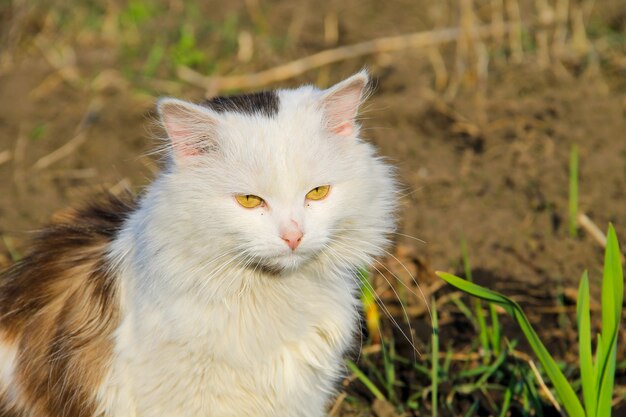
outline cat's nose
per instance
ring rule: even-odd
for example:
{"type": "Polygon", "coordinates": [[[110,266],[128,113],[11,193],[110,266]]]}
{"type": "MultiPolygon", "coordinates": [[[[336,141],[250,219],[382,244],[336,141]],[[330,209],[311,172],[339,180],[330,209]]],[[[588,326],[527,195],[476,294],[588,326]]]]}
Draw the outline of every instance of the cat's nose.
{"type": "Polygon", "coordinates": [[[299,245],[302,239],[303,235],[302,231],[298,229],[294,230],[291,230],[286,232],[281,235],[281,239],[285,241],[289,247],[290,249],[295,250],[299,245]]]}

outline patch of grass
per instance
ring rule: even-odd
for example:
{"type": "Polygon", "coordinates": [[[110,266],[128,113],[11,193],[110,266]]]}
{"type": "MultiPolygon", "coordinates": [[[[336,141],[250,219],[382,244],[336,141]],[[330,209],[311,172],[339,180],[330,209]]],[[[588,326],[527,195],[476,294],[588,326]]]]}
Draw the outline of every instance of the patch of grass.
{"type": "MultiPolygon", "coordinates": [[[[490,327],[487,323],[480,299],[474,298],[472,301],[477,325],[479,333],[479,337],[483,351],[485,355],[485,361],[487,361],[491,352],[498,357],[502,344],[500,325],[497,313],[493,304],[489,303],[488,306],[491,323],[490,327]]],[[[461,239],[461,246],[464,270],[467,281],[473,282],[471,266],[467,247],[465,239],[461,239]]]]}
{"type": "Polygon", "coordinates": [[[30,130],[28,136],[31,141],[37,141],[43,137],[46,131],[47,125],[45,122],[39,122],[30,130]]]}
{"type": "Polygon", "coordinates": [[[139,26],[150,20],[152,18],[156,16],[158,12],[154,3],[132,0],[127,5],[119,14],[119,19],[120,25],[128,27],[130,26],[135,27],[139,26]]]}
{"type": "Polygon", "coordinates": [[[149,50],[148,56],[144,64],[143,69],[143,74],[147,77],[151,77],[155,75],[165,56],[165,48],[162,41],[157,41],[149,50]]]}
{"type": "MultiPolygon", "coordinates": [[[[591,322],[589,316],[589,281],[585,272],[581,281],[577,306],[577,323],[579,331],[580,355],[579,365],[563,363],[553,358],[541,341],[517,303],[498,293],[474,284],[467,246],[461,242],[463,267],[467,280],[443,273],[439,275],[455,287],[473,296],[470,304],[466,304],[455,293],[440,298],[440,302],[431,301],[431,318],[432,332],[428,351],[417,359],[409,357],[386,326],[389,322],[378,317],[377,328],[381,337],[379,345],[372,345],[371,338],[357,363],[349,362],[348,367],[362,386],[362,390],[350,391],[351,400],[365,408],[372,399],[383,400],[392,405],[399,415],[411,416],[422,415],[442,416],[503,415],[540,416],[561,411],[572,417],[598,417],[609,415],[613,393],[613,376],[617,369],[626,368],[626,361],[616,362],[616,341],[622,299],[615,294],[623,294],[623,284],[619,249],[614,230],[610,227],[604,268],[602,314],[603,327],[593,352],[591,345],[591,322]],[[442,346],[440,312],[454,308],[476,326],[477,337],[474,342],[460,350],[453,345],[442,346]],[[541,366],[535,365],[535,359],[517,349],[521,341],[504,337],[498,313],[500,309],[513,316],[539,360],[541,366]],[[546,385],[551,381],[554,392],[546,385]],[[582,392],[584,403],[578,399],[582,392]]],[[[361,280],[365,279],[363,300],[366,305],[378,305],[367,273],[361,273],[361,280]]]]}
{"type": "Polygon", "coordinates": [[[473,344],[469,350],[455,351],[453,347],[441,348],[439,309],[456,305],[452,296],[448,303],[440,304],[433,299],[431,303],[432,331],[429,352],[418,359],[410,359],[397,353],[397,341],[392,337],[383,337],[378,349],[371,349],[371,344],[365,347],[358,363],[348,362],[348,366],[367,394],[365,399],[358,395],[351,395],[354,402],[360,402],[364,408],[372,399],[383,399],[394,407],[399,415],[412,416],[421,415],[444,416],[470,416],[487,413],[494,415],[503,415],[512,410],[529,416],[538,415],[551,406],[540,393],[539,383],[523,354],[516,350],[517,341],[508,341],[488,323],[492,318],[485,317],[485,331],[489,335],[485,351],[480,343],[473,344]],[[498,354],[494,353],[493,346],[498,346],[498,354]]]}
{"type": "Polygon", "coordinates": [[[236,54],[238,46],[239,26],[239,16],[234,13],[230,13],[227,17],[222,23],[220,27],[220,32],[222,40],[222,46],[221,55],[227,56],[231,56],[236,54]]]}
{"type": "MultiPolygon", "coordinates": [[[[180,67],[189,67],[204,75],[246,70],[237,58],[242,33],[250,34],[253,40],[251,52],[257,69],[275,62],[279,55],[285,52],[276,44],[287,42],[289,25],[279,26],[269,24],[271,9],[253,2],[245,7],[214,6],[198,0],[190,0],[183,2],[144,2],[137,0],[122,2],[87,2],[79,4],[71,4],[67,2],[32,0],[32,16],[40,21],[29,26],[45,28],[55,38],[50,43],[73,52],[87,49],[95,53],[85,54],[89,59],[79,63],[80,68],[85,65],[90,67],[90,71],[80,71],[78,75],[84,78],[85,86],[89,86],[90,76],[96,77],[104,67],[118,72],[126,79],[133,90],[159,96],[165,93],[174,94],[187,89],[190,85],[177,77],[180,67]]],[[[68,65],[73,65],[74,61],[68,59],[68,65]]]]}
{"type": "Polygon", "coordinates": [[[377,387],[375,383],[363,372],[359,368],[353,361],[347,360],[346,364],[349,370],[353,372],[358,379],[367,387],[374,397],[380,400],[385,400],[385,396],[382,393],[377,387]]]}
{"type": "Polygon", "coordinates": [[[197,67],[201,65],[205,62],[206,56],[198,47],[195,31],[189,24],[181,26],[178,41],[172,49],[170,57],[175,65],[180,65],[192,67],[197,67]]]}
{"type": "Polygon", "coordinates": [[[616,25],[607,24],[607,22],[594,16],[592,17],[587,25],[587,33],[590,38],[595,39],[603,38],[607,40],[611,46],[621,48],[626,42],[626,33],[616,25]]]}
{"type": "Polygon", "coordinates": [[[621,264],[619,246],[613,226],[608,229],[602,285],[602,330],[597,336],[595,359],[593,361],[589,298],[589,285],[587,272],[583,273],[578,294],[577,311],[577,318],[579,342],[579,362],[584,402],[584,408],[579,400],[574,388],[543,344],[519,305],[512,300],[496,292],[450,274],[442,272],[437,274],[451,285],[469,294],[500,306],[516,320],[551,381],[562,405],[570,417],[601,417],[610,415],[611,410],[616,364],[617,342],[623,298],[623,273],[621,264]]]}
{"type": "Polygon", "coordinates": [[[570,237],[576,237],[578,233],[577,216],[578,218],[578,198],[579,176],[578,149],[576,145],[573,145],[570,152],[569,169],[569,200],[568,204],[569,212],[568,220],[570,237]]]}

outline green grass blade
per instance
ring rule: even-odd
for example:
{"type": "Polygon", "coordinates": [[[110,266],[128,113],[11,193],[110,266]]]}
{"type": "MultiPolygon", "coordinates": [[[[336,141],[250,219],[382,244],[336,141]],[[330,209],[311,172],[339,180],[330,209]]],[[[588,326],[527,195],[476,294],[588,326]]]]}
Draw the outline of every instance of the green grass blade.
{"type": "Polygon", "coordinates": [[[623,301],[624,281],[623,270],[621,260],[621,253],[616,233],[612,224],[610,224],[607,235],[607,251],[609,254],[611,269],[613,278],[615,303],[617,307],[618,307],[614,313],[616,317],[617,324],[617,328],[619,328],[619,323],[621,320],[621,314],[623,301]]]}
{"type": "Polygon", "coordinates": [[[505,390],[502,406],[500,412],[499,417],[506,417],[508,411],[510,407],[510,403],[513,395],[513,386],[511,385],[505,390]]]}
{"type": "Polygon", "coordinates": [[[460,298],[461,297],[452,297],[451,301],[459,310],[466,318],[474,324],[474,327],[478,328],[476,321],[470,309],[460,298]]]}
{"type": "Polygon", "coordinates": [[[533,372],[522,372],[521,377],[524,382],[524,390],[525,402],[527,406],[526,410],[528,411],[527,415],[531,415],[535,414],[539,417],[543,417],[543,402],[538,392],[537,391],[536,386],[538,383],[535,376],[533,372]]]}
{"type": "Polygon", "coordinates": [[[451,346],[449,346],[446,352],[446,355],[444,359],[443,366],[440,367],[441,373],[446,377],[448,376],[450,369],[451,362],[452,360],[453,350],[451,346]]]}
{"type": "Polygon", "coordinates": [[[609,225],[607,240],[602,287],[602,347],[601,351],[602,355],[598,355],[597,372],[597,380],[600,385],[597,394],[597,405],[596,416],[606,416],[610,415],[614,382],[616,363],[617,342],[623,299],[623,274],[619,246],[613,225],[609,225]]]}
{"type": "Polygon", "coordinates": [[[573,145],[570,153],[569,176],[569,202],[568,206],[569,216],[569,233],[571,237],[577,237],[578,197],[578,187],[579,183],[578,176],[578,150],[576,145],[573,145]]]}
{"type": "Polygon", "coordinates": [[[430,377],[432,371],[424,366],[414,363],[413,366],[414,369],[418,372],[426,376],[430,377]]]}
{"type": "Polygon", "coordinates": [[[591,340],[590,308],[589,299],[589,282],[586,270],[582,276],[578,292],[577,309],[577,321],[579,341],[579,360],[584,402],[587,416],[596,416],[596,399],[597,397],[596,384],[593,367],[591,340]]]}
{"type": "Polygon", "coordinates": [[[486,383],[489,377],[496,371],[497,371],[505,360],[508,352],[503,351],[500,355],[488,368],[475,383],[475,384],[478,389],[482,385],[486,383]]]}
{"type": "Polygon", "coordinates": [[[606,362],[604,372],[599,375],[600,379],[600,389],[598,395],[598,399],[596,415],[598,417],[607,417],[611,415],[612,401],[615,371],[616,349],[614,348],[605,356],[606,362]]]}
{"type": "MultiPolygon", "coordinates": [[[[488,360],[487,355],[490,353],[488,331],[486,321],[481,301],[475,298],[472,301],[478,326],[479,334],[479,338],[483,351],[486,356],[486,360],[488,360]]],[[[466,242],[463,237],[461,240],[461,248],[464,270],[467,281],[473,282],[470,260],[466,242]]]]}
{"type": "Polygon", "coordinates": [[[522,388],[522,408],[524,412],[524,416],[530,415],[531,394],[529,392],[528,385],[524,384],[522,388]]]}
{"type": "Polygon", "coordinates": [[[474,367],[472,367],[469,369],[457,372],[454,376],[456,380],[460,380],[462,379],[469,378],[483,374],[489,370],[490,366],[489,364],[484,364],[486,365],[481,365],[474,367]]]}
{"type": "Polygon", "coordinates": [[[609,352],[609,344],[612,338],[611,336],[613,332],[617,331],[621,313],[623,292],[623,279],[619,248],[613,226],[610,224],[607,236],[607,244],[605,252],[604,271],[602,285],[602,334],[605,345],[605,352],[609,352]]]}
{"type": "Polygon", "coordinates": [[[435,417],[438,415],[438,388],[439,380],[438,382],[439,372],[439,333],[437,309],[435,299],[433,296],[431,303],[432,331],[432,357],[431,380],[432,387],[431,391],[432,409],[432,416],[435,417]]]}
{"type": "Polygon", "coordinates": [[[472,295],[502,306],[506,311],[514,317],[542,365],[546,373],[550,379],[565,409],[570,417],[585,417],[585,412],[575,392],[545,347],[532,327],[529,321],[518,304],[506,297],[496,292],[477,285],[450,274],[438,271],[437,275],[453,286],[472,295]]]}
{"type": "Polygon", "coordinates": [[[361,365],[361,369],[368,369],[370,376],[368,377],[374,385],[379,386],[385,386],[385,378],[383,374],[379,368],[379,366],[366,356],[360,357],[361,365]]]}
{"type": "Polygon", "coordinates": [[[477,411],[480,404],[480,401],[476,400],[472,405],[467,411],[464,415],[464,417],[470,417],[475,416],[476,411],[477,411]]]}
{"type": "MultiPolygon", "coordinates": [[[[593,370],[593,380],[595,385],[595,389],[596,395],[600,392],[601,379],[599,376],[600,370],[600,364],[604,364],[604,356],[602,338],[602,334],[597,334],[597,337],[595,359],[593,370]]],[[[595,400],[597,404],[597,397],[595,400]]]]}
{"type": "Polygon", "coordinates": [[[396,381],[395,366],[393,359],[395,355],[395,340],[392,338],[390,338],[388,346],[390,347],[386,349],[384,343],[381,344],[382,350],[384,370],[385,374],[385,378],[384,382],[387,393],[387,397],[392,404],[395,400],[395,393],[394,389],[396,381]]]}
{"type": "Polygon", "coordinates": [[[374,396],[376,398],[380,400],[386,400],[385,396],[382,393],[376,386],[358,367],[353,361],[347,360],[346,365],[367,388],[374,396]]]}
{"type": "Polygon", "coordinates": [[[153,44],[149,51],[148,56],[144,64],[143,69],[143,75],[147,77],[153,77],[162,61],[165,54],[165,48],[162,41],[158,41],[153,44]]]}
{"type": "Polygon", "coordinates": [[[489,302],[494,302],[502,306],[506,311],[510,310],[512,301],[507,302],[507,298],[496,292],[463,279],[448,273],[437,271],[437,275],[449,284],[462,291],[489,302]]]}
{"type": "Polygon", "coordinates": [[[495,355],[499,355],[502,347],[501,329],[497,312],[495,306],[490,303],[489,307],[491,322],[491,329],[489,333],[490,338],[493,350],[495,355]]]}

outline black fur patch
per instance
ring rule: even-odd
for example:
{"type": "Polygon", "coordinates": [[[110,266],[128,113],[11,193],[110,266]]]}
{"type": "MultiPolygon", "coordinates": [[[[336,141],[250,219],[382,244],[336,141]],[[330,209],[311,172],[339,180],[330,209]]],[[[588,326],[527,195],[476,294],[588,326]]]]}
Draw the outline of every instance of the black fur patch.
{"type": "Polygon", "coordinates": [[[279,99],[277,94],[273,91],[262,91],[255,93],[223,97],[216,97],[201,103],[201,105],[208,107],[217,112],[224,112],[228,111],[249,114],[260,114],[269,117],[276,115],[279,107],[279,99]]]}

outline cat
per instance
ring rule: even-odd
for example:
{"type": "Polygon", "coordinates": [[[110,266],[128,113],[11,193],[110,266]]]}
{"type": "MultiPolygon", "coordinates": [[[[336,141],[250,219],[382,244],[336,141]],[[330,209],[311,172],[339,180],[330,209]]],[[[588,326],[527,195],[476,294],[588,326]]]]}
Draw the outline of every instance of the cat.
{"type": "Polygon", "coordinates": [[[309,86],[212,99],[200,104],[165,97],[157,103],[160,121],[167,135],[164,169],[139,197],[109,197],[63,215],[37,235],[27,255],[0,276],[0,417],[173,417],[321,417],[344,373],[343,355],[355,343],[360,321],[356,272],[382,253],[395,227],[396,181],[392,167],[377,154],[373,146],[360,138],[357,112],[368,91],[369,75],[364,70],[325,90],[309,86]]]}

